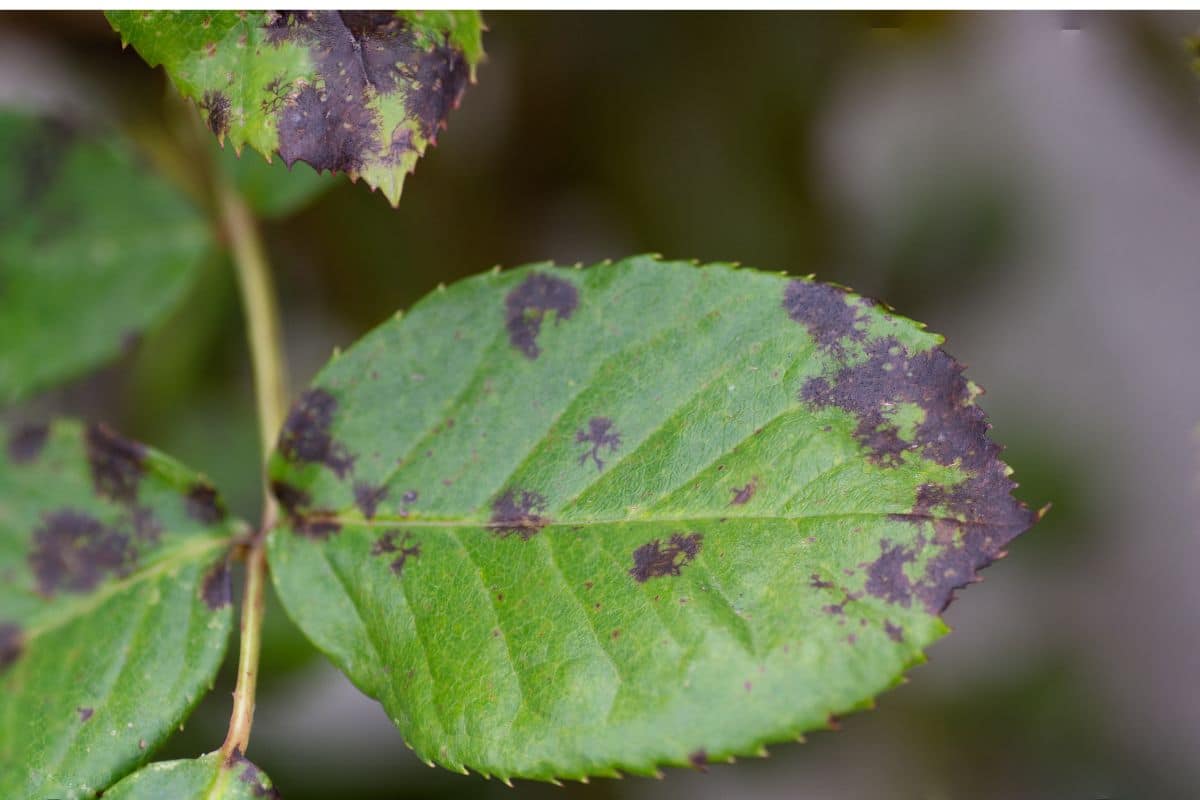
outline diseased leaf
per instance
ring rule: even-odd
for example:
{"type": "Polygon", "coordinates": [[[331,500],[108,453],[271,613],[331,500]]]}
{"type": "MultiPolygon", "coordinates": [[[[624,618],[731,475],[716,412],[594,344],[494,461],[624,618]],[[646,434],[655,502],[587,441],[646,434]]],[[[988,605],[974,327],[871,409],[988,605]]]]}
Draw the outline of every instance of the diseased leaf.
{"type": "Polygon", "coordinates": [[[199,104],[209,128],[224,142],[228,140],[239,153],[246,143],[270,159],[277,152],[288,165],[301,160],[321,171],[343,172],[381,190],[393,205],[398,202],[404,178],[444,126],[450,110],[456,107],[482,56],[482,22],[476,11],[385,12],[114,11],[106,14],[114,29],[152,66],[162,65],[181,93],[199,104]]]}
{"type": "Polygon", "coordinates": [[[220,753],[214,752],[193,760],[180,760],[150,764],[119,782],[104,794],[105,800],[274,800],[279,800],[281,796],[264,773],[239,753],[230,759],[222,758],[220,753]]]}
{"type": "Polygon", "coordinates": [[[725,759],[829,725],[831,716],[866,707],[946,631],[939,612],[1036,517],[1010,496],[1011,481],[963,371],[920,326],[836,286],[719,265],[703,267],[637,258],[578,271],[542,265],[474,277],[424,299],[405,318],[388,321],[326,367],[289,414],[270,465],[273,489],[289,518],[270,538],[270,564],[279,595],[298,624],[364,692],[379,699],[417,753],[426,760],[503,777],[573,778],[725,759]]]}
{"type": "Polygon", "coordinates": [[[181,300],[212,243],[205,219],[174,188],[138,162],[128,145],[114,134],[99,134],[63,123],[0,110],[0,343],[0,403],[12,402],[34,390],[74,376],[118,355],[148,326],[161,318],[181,300]]]}
{"type": "Polygon", "coordinates": [[[211,683],[223,658],[232,625],[228,563],[230,538],[243,524],[228,519],[220,499],[208,481],[157,452],[121,438],[103,426],[61,423],[8,430],[0,457],[0,699],[0,798],[91,798],[135,767],[178,726],[211,683]]]}

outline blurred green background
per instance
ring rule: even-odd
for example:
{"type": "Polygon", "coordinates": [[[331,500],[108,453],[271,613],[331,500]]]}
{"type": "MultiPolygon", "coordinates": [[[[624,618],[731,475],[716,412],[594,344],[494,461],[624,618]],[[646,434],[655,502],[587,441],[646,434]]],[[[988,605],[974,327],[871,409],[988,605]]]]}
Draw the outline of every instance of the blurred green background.
{"type": "MultiPolygon", "coordinates": [[[[1183,40],[1200,22],[1187,14],[765,14],[489,13],[486,61],[447,130],[409,179],[399,208],[340,177],[290,215],[263,222],[282,300],[293,386],[301,387],[331,354],[438,285],[488,268],[550,259],[569,264],[644,252],[786,270],[850,285],[941,331],[989,394],[984,403],[1030,504],[1054,503],[1051,514],[946,615],[957,631],[873,711],[844,719],[841,731],[774,747],[765,760],[564,788],[522,783],[516,788],[425,768],[411,755],[378,706],[360,695],[297,635],[276,605],[270,612],[252,756],[288,798],[521,797],[973,798],[1188,798],[1200,796],[1200,650],[1195,423],[1200,417],[1196,348],[1200,340],[1200,97],[1183,40]]],[[[256,518],[259,493],[253,402],[240,308],[229,264],[215,257],[181,309],[119,362],[12,412],[22,416],[68,414],[106,421],[208,473],[240,513],[256,518]]],[[[0,95],[87,80],[93,103],[116,97],[152,118],[173,103],[163,76],[120,45],[98,12],[0,16],[0,95]]],[[[216,691],[157,758],[194,756],[219,745],[228,718],[233,649],[216,691]]],[[[292,179],[317,182],[302,163],[292,179]]]]}

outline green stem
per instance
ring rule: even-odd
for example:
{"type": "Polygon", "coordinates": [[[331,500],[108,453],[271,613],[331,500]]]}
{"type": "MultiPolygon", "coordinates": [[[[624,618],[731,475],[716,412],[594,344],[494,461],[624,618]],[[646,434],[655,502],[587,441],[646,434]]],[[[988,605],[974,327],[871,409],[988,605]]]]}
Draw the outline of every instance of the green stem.
{"type": "MultiPolygon", "coordinates": [[[[282,425],[286,408],[287,389],[279,317],[274,288],[264,248],[252,213],[236,190],[222,174],[218,165],[212,165],[215,195],[224,233],[231,249],[242,299],[252,362],[264,469],[275,438],[282,425]]],[[[264,498],[261,524],[251,543],[246,557],[239,658],[232,716],[222,751],[227,757],[235,751],[245,753],[253,721],[263,618],[266,563],[264,546],[266,533],[274,527],[278,517],[278,506],[264,481],[264,498]]]]}

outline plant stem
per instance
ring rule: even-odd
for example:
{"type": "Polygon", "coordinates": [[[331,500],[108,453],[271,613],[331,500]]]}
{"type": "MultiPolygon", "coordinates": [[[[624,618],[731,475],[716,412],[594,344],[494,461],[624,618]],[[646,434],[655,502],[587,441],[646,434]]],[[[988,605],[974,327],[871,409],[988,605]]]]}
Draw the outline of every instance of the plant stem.
{"type": "Polygon", "coordinates": [[[227,757],[234,752],[244,753],[248,745],[254,715],[256,686],[261,642],[261,634],[264,606],[264,589],[266,569],[265,550],[262,537],[258,537],[250,549],[245,562],[245,575],[237,682],[235,687],[233,709],[227,735],[221,751],[227,757]]]}
{"type": "MultiPolygon", "coordinates": [[[[252,212],[215,163],[211,168],[215,178],[214,188],[224,234],[231,248],[243,305],[251,356],[258,412],[262,458],[264,466],[284,418],[287,394],[279,314],[267,259],[252,212]]],[[[263,616],[266,567],[264,543],[266,534],[274,527],[278,517],[278,506],[264,481],[264,498],[261,524],[250,545],[246,558],[238,670],[231,720],[222,752],[227,758],[235,751],[245,753],[253,721],[263,616]]]]}

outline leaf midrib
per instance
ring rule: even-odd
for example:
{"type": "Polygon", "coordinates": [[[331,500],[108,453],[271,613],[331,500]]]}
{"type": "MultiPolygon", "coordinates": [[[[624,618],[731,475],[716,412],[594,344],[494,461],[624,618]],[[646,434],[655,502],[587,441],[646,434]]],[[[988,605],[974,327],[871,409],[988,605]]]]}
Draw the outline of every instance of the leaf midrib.
{"type": "MultiPolygon", "coordinates": [[[[896,511],[868,511],[789,515],[779,514],[766,515],[716,514],[709,516],[688,515],[676,517],[624,517],[553,520],[536,529],[540,531],[558,528],[572,529],[581,527],[652,524],[724,524],[735,521],[756,522],[780,522],[795,523],[821,519],[897,517],[899,521],[943,522],[974,527],[1003,528],[1007,524],[986,520],[961,519],[945,515],[917,514],[900,510],[896,511]]],[[[423,528],[486,528],[490,530],[519,528],[484,518],[445,518],[377,515],[370,520],[356,515],[320,514],[319,519],[347,526],[370,528],[391,528],[400,527],[423,528]]],[[[291,525],[283,524],[281,528],[288,529],[291,525]]]]}

